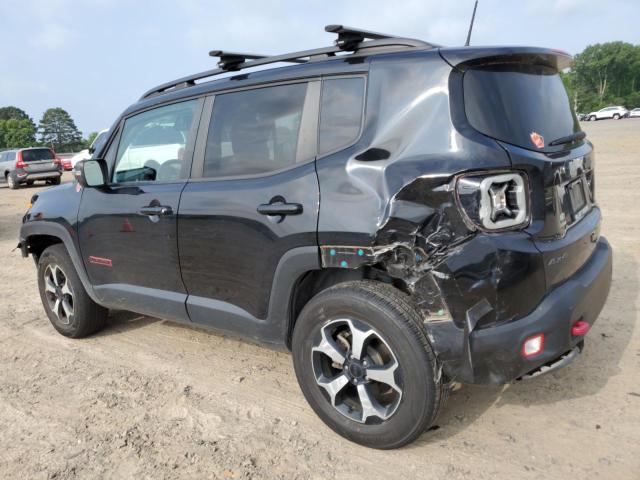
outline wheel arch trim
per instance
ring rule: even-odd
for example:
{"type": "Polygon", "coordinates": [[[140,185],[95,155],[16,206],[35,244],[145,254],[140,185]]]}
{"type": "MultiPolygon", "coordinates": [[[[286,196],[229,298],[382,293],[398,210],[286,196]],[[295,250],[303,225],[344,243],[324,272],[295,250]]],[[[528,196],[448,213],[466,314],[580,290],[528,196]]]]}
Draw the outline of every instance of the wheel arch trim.
{"type": "Polygon", "coordinates": [[[20,231],[20,246],[24,256],[28,255],[29,238],[38,235],[45,235],[58,238],[65,247],[70,257],[83,286],[92,300],[98,304],[102,304],[101,303],[90,282],[82,259],[67,228],[58,223],[47,221],[40,221],[36,222],[23,224],[20,231]]]}

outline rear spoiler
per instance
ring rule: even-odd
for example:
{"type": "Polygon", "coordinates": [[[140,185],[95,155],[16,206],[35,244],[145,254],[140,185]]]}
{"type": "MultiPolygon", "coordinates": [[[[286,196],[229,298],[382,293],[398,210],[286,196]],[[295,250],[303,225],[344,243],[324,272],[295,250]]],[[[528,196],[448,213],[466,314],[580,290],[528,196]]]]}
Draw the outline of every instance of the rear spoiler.
{"type": "Polygon", "coordinates": [[[463,71],[470,67],[498,63],[529,63],[545,65],[556,69],[559,71],[566,69],[573,63],[573,57],[569,54],[561,50],[533,47],[461,47],[457,48],[441,48],[439,52],[442,58],[453,67],[463,71]]]}

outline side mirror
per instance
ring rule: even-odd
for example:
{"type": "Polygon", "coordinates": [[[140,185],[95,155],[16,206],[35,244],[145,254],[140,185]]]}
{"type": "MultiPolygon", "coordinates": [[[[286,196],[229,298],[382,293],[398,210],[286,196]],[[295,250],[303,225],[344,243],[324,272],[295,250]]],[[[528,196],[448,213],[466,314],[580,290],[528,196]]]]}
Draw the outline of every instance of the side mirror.
{"type": "Polygon", "coordinates": [[[91,159],[78,162],[78,163],[74,172],[75,178],[82,187],[101,187],[107,184],[108,172],[106,162],[102,159],[91,159]]]}

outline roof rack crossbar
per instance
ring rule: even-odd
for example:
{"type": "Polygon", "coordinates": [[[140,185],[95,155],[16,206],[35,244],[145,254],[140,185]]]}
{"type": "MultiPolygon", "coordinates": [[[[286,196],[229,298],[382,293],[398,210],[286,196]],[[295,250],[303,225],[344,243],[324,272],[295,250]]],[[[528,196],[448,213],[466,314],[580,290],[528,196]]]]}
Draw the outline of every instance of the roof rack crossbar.
{"type": "MultiPolygon", "coordinates": [[[[221,58],[217,65],[221,70],[232,71],[238,70],[239,65],[243,64],[247,60],[259,60],[271,57],[265,55],[249,54],[245,53],[231,52],[219,50],[213,50],[209,52],[209,56],[221,58]]],[[[305,63],[307,60],[295,59],[289,59],[284,61],[295,63],[305,63]]]]}
{"type": "Polygon", "coordinates": [[[367,39],[377,40],[391,38],[395,36],[386,34],[339,25],[328,25],[324,28],[326,32],[338,34],[338,38],[335,40],[334,44],[344,50],[352,50],[360,43],[367,39]]]}
{"type": "Polygon", "coordinates": [[[144,93],[140,99],[144,99],[170,90],[188,87],[196,85],[196,81],[215,76],[232,71],[237,71],[258,66],[281,62],[294,63],[306,63],[314,59],[335,55],[346,50],[354,52],[370,48],[398,47],[403,48],[436,48],[438,45],[414,39],[399,38],[384,34],[351,28],[340,25],[328,25],[325,30],[332,33],[338,33],[339,36],[335,46],[326,47],[272,56],[267,56],[252,54],[247,54],[217,50],[211,51],[209,55],[220,58],[218,68],[183,77],[157,86],[144,93]],[[347,34],[351,40],[346,39],[344,43],[339,45],[341,34],[345,40],[347,34]],[[356,43],[353,38],[361,38],[356,43]]]}

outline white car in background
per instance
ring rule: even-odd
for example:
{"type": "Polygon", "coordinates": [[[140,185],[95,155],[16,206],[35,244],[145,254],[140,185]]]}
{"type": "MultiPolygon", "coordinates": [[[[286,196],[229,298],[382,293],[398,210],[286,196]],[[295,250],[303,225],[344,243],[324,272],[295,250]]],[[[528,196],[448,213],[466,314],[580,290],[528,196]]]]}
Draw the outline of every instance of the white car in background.
{"type": "Polygon", "coordinates": [[[99,132],[89,148],[82,150],[76,154],[71,158],[71,165],[72,169],[75,169],[76,163],[80,161],[89,159],[95,150],[101,147],[108,137],[108,128],[99,132]]]}
{"type": "Polygon", "coordinates": [[[625,107],[621,106],[609,106],[611,107],[606,107],[598,111],[589,113],[587,117],[588,121],[592,121],[610,118],[616,120],[629,116],[629,111],[625,107]]]}
{"type": "Polygon", "coordinates": [[[629,117],[640,117],[640,108],[635,108],[630,111],[629,117]]]}

